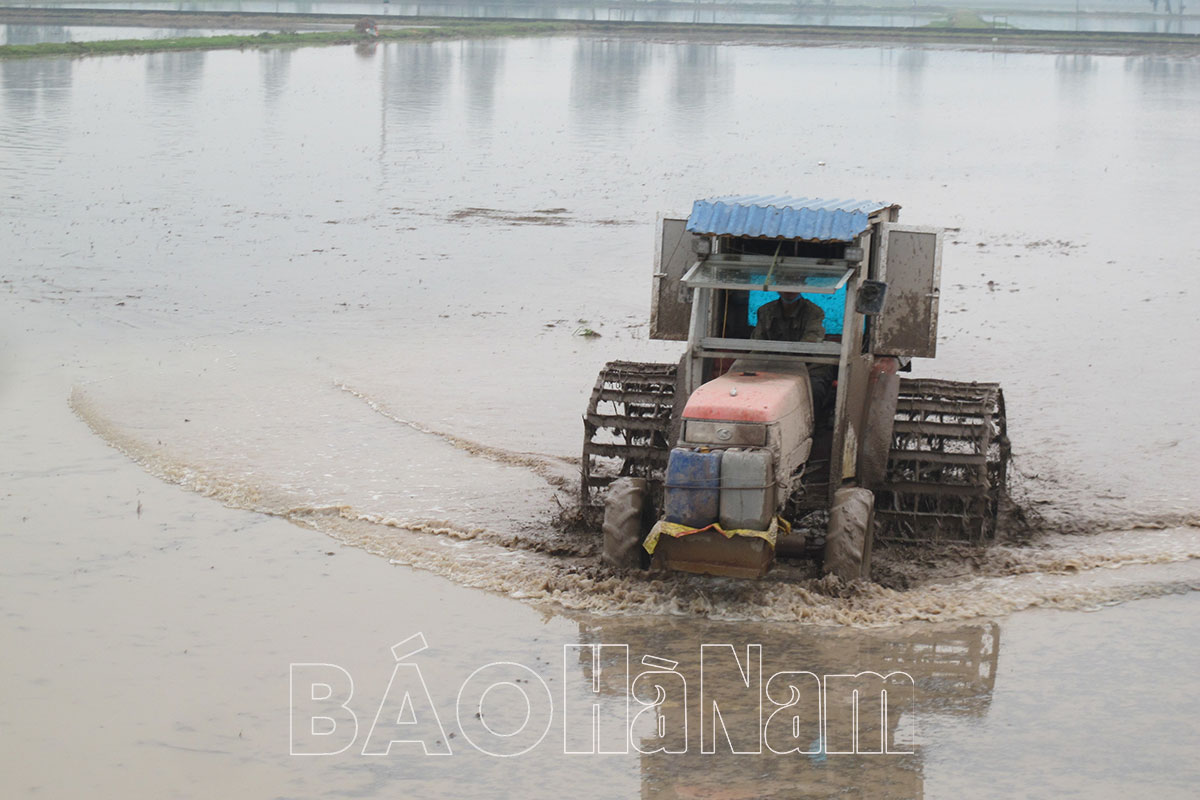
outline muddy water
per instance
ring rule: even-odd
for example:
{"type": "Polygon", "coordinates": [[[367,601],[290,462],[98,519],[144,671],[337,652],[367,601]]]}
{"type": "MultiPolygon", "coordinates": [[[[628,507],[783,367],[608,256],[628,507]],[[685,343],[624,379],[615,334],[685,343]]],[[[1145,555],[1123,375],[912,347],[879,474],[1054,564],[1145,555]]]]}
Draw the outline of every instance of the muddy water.
{"type": "MultiPolygon", "coordinates": [[[[496,786],[545,797],[545,775],[576,776],[582,795],[703,796],[691,760],[624,757],[565,759],[549,747],[503,762],[464,749],[452,760],[287,757],[287,663],[337,662],[357,677],[367,718],[389,680],[391,645],[423,629],[435,707],[452,721],[456,689],[476,666],[508,659],[560,675],[563,643],[617,641],[692,668],[702,642],[761,643],[772,664],[821,672],[908,667],[917,683],[917,756],[721,762],[732,796],[855,788],[870,796],[947,796],[993,772],[995,725],[1052,726],[1069,742],[1095,727],[1069,710],[1139,675],[1128,772],[1172,792],[1188,774],[1172,710],[1197,687],[1173,666],[1195,660],[1195,600],[1186,594],[1199,583],[1195,342],[1196,255],[1186,198],[1196,176],[1198,67],[1194,59],[839,48],[801,49],[560,38],[251,53],[207,53],[0,63],[3,361],[5,647],[20,727],[4,731],[23,768],[7,777],[17,791],[69,796],[92,784],[137,797],[232,787],[238,796],[380,793],[486,795],[496,786]],[[653,215],[713,193],[759,190],[897,200],[907,221],[948,226],[938,359],[920,373],[1004,383],[1022,502],[1046,534],[986,551],[883,558],[889,585],[844,591],[793,565],[765,584],[613,575],[595,566],[595,538],[561,532],[554,519],[570,504],[582,409],[599,365],[612,358],[675,360],[678,346],[645,339],[653,215]],[[77,777],[56,768],[64,744],[86,751],[77,777]],[[42,713],[62,702],[82,711],[78,730],[42,713]],[[1095,642],[1112,642],[1113,672],[1092,668],[1095,642]],[[1021,614],[997,625],[986,620],[1035,605],[1076,611],[1021,614]],[[1061,668],[1087,672],[1064,690],[1061,668]],[[1029,701],[1055,690],[1054,705],[1029,701]]],[[[1061,745],[1068,768],[1043,756],[1045,738],[1007,736],[1011,759],[1102,794],[1112,786],[1090,750],[1061,745]]],[[[1127,705],[1094,711],[1116,748],[1127,705]]]]}
{"type": "Polygon", "coordinates": [[[1066,596],[1020,576],[1194,557],[1198,423],[1185,401],[1197,388],[1190,362],[1197,280],[1184,207],[1196,121],[1179,111],[1195,99],[1194,60],[866,49],[723,47],[616,39],[550,39],[387,46],[366,57],[351,50],[165,54],[138,59],[6,63],[10,195],[14,303],[59,305],[74,319],[112,328],[121,348],[98,350],[65,399],[90,428],[153,474],[238,507],[282,516],[399,563],[417,565],[463,584],[601,613],[641,612],[871,624],[1005,612],[1031,604],[1094,605],[1094,586],[1066,596]],[[1018,496],[1040,529],[1102,536],[993,551],[970,562],[933,558],[887,566],[885,585],[851,598],[823,593],[806,565],[782,570],[772,584],[632,580],[597,568],[594,537],[563,535],[553,518],[570,507],[582,408],[599,365],[610,359],[676,360],[679,345],[646,340],[646,304],[653,214],[687,208],[691,198],[758,184],[806,194],[881,196],[905,203],[907,220],[949,225],[939,358],[918,371],[958,379],[1002,379],[1008,394],[1018,496]],[[1151,549],[1119,532],[1133,525],[1164,529],[1151,549]],[[783,93],[791,112],[767,121],[759,110],[783,93]],[[102,110],[120,101],[129,112],[112,120],[102,110]],[[979,85],[995,87],[988,104],[975,103],[979,85]]]}

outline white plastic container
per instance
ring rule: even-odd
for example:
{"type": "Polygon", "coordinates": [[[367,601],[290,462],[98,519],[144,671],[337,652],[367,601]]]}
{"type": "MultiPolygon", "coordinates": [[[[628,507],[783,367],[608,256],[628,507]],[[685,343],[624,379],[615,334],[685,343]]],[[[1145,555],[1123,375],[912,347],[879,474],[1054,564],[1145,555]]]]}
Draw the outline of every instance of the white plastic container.
{"type": "Polygon", "coordinates": [[[726,530],[740,529],[767,530],[775,511],[776,500],[772,457],[769,450],[732,448],[724,451],[721,463],[721,482],[719,519],[721,527],[726,530]]]}

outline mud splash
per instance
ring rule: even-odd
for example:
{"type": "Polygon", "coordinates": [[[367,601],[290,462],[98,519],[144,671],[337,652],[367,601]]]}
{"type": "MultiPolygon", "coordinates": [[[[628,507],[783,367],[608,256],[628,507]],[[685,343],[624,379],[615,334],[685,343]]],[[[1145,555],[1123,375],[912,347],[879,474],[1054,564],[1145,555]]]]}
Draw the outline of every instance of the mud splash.
{"type": "MultiPolygon", "coordinates": [[[[517,599],[602,615],[644,614],[867,627],[890,626],[913,621],[961,620],[1002,615],[1030,607],[1087,610],[1129,600],[1200,590],[1200,529],[1193,526],[1099,533],[1091,536],[1044,535],[1029,544],[1001,543],[985,550],[956,545],[881,548],[876,555],[879,583],[844,584],[829,576],[819,577],[811,564],[780,563],[767,581],[753,582],[673,574],[620,573],[599,564],[597,533],[567,531],[550,523],[510,518],[505,524],[485,525],[392,513],[347,502],[296,503],[294,493],[267,480],[253,480],[189,461],[161,443],[152,443],[111,419],[85,389],[77,387],[70,396],[71,409],[99,436],[157,477],[234,507],[277,516],[398,564],[428,571],[465,586],[497,592],[517,599]]],[[[407,418],[344,383],[334,383],[336,391],[353,396],[381,418],[468,454],[470,458],[532,473],[557,490],[569,487],[569,459],[510,451],[472,441],[407,418]]]]}

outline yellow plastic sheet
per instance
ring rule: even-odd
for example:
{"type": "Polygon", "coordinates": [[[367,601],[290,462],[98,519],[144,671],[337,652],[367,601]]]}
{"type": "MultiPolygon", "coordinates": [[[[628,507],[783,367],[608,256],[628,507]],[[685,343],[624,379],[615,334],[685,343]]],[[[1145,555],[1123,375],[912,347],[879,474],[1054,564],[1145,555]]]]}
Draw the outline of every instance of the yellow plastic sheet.
{"type": "Polygon", "coordinates": [[[772,520],[767,530],[738,529],[726,530],[716,523],[700,528],[694,528],[660,519],[651,530],[643,544],[644,549],[649,553],[653,554],[661,537],[665,535],[675,538],[679,538],[708,530],[713,530],[728,538],[739,536],[758,538],[765,540],[774,548],[779,532],[790,533],[791,528],[790,523],[776,515],[772,520]]]}

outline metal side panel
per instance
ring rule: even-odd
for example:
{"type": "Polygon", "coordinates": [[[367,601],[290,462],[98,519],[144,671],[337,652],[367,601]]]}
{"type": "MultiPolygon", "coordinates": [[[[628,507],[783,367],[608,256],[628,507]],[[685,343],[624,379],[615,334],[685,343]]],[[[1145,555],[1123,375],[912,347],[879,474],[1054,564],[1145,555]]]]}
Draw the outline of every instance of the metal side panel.
{"type": "Polygon", "coordinates": [[[692,245],[693,239],[700,238],[686,231],[686,219],[660,218],[657,225],[656,249],[652,304],[650,320],[650,339],[681,341],[687,340],[692,306],[691,290],[682,284],[684,273],[697,261],[692,245]]]}
{"type": "MultiPolygon", "coordinates": [[[[837,392],[835,398],[834,437],[830,455],[830,462],[828,495],[831,499],[843,481],[854,477],[856,471],[858,439],[858,424],[863,400],[859,393],[865,393],[865,386],[862,381],[870,362],[861,353],[861,327],[857,324],[847,324],[843,333],[838,374],[837,392]]],[[[852,323],[862,317],[853,313],[859,281],[857,277],[848,283],[845,304],[845,318],[852,323]]]]}
{"type": "Polygon", "coordinates": [[[887,282],[887,297],[883,311],[875,319],[872,329],[871,351],[878,355],[891,355],[933,358],[936,353],[938,312],[943,230],[935,228],[919,227],[881,222],[880,256],[881,279],[887,282]]]}

